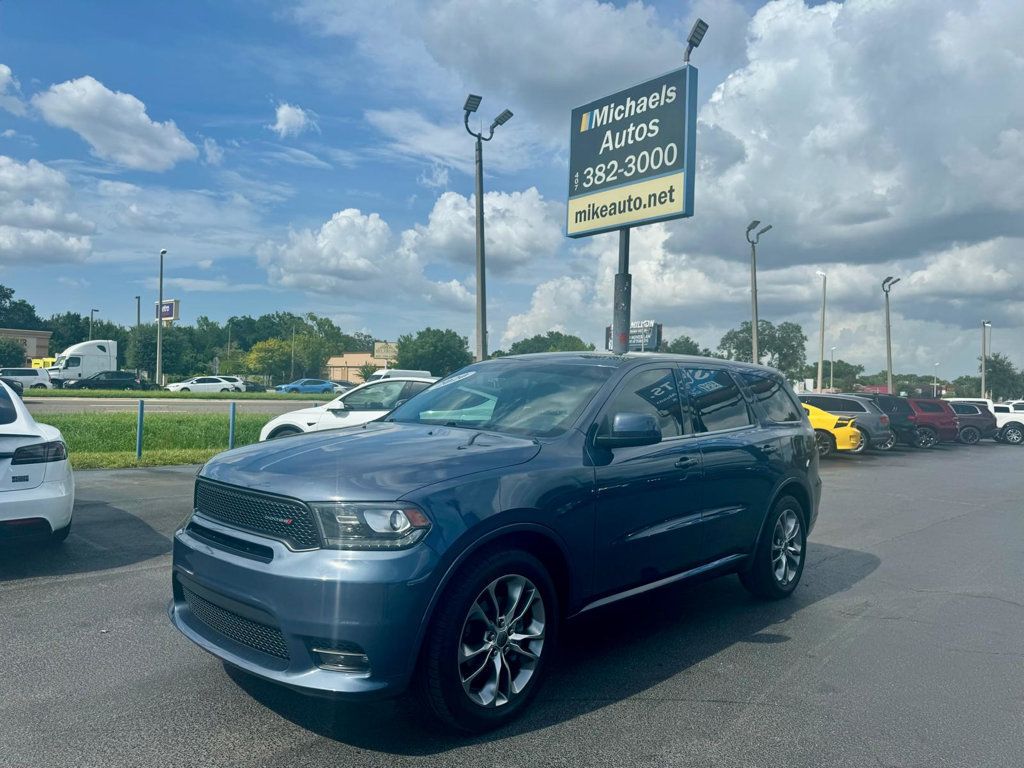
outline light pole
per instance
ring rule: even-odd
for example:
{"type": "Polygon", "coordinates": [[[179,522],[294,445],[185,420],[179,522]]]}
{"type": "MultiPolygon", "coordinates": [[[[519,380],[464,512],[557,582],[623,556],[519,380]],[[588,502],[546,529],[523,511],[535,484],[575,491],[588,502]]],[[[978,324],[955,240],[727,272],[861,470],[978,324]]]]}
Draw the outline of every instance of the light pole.
{"type": "Polygon", "coordinates": [[[493,139],[495,128],[506,123],[514,114],[507,109],[497,116],[491,124],[486,138],[482,132],[474,132],[469,126],[469,116],[477,110],[482,100],[481,96],[469,94],[464,105],[464,124],[468,133],[476,138],[475,167],[476,230],[476,297],[477,301],[476,354],[477,362],[487,358],[486,320],[486,292],[485,269],[483,179],[482,142],[493,139]]]}
{"type": "Polygon", "coordinates": [[[934,363],[933,378],[933,398],[937,398],[937,369],[940,364],[939,362],[934,363]]]}
{"type": "Polygon", "coordinates": [[[991,322],[985,319],[982,323],[982,345],[981,368],[981,397],[986,398],[986,383],[987,355],[988,351],[986,337],[987,333],[986,329],[991,327],[991,322]]]}
{"type": "Polygon", "coordinates": [[[94,316],[99,310],[94,308],[90,310],[90,313],[88,339],[92,341],[93,333],[93,326],[94,316]]]}
{"type": "Polygon", "coordinates": [[[899,282],[901,278],[896,278],[889,276],[882,281],[882,290],[885,296],[886,354],[887,352],[887,387],[889,394],[893,394],[892,358],[891,337],[890,308],[889,294],[892,286],[899,282]]]}
{"type": "Polygon", "coordinates": [[[746,238],[751,246],[751,286],[752,320],[751,330],[752,334],[752,362],[759,365],[758,334],[758,314],[756,268],[756,247],[761,235],[772,229],[770,224],[760,229],[751,238],[751,232],[761,224],[760,220],[752,220],[746,230],[746,238]]]}
{"type": "Polygon", "coordinates": [[[141,296],[137,295],[135,296],[136,306],[136,312],[135,341],[136,375],[139,376],[139,354],[141,314],[141,296]]]}
{"type": "Polygon", "coordinates": [[[830,390],[834,389],[834,371],[835,355],[835,351],[837,347],[833,346],[830,349],[831,360],[830,361],[830,390]]]}
{"type": "Polygon", "coordinates": [[[291,367],[290,378],[294,380],[295,352],[295,329],[294,324],[292,328],[291,341],[291,367]]]}
{"type": "Polygon", "coordinates": [[[163,277],[164,257],[167,253],[167,249],[161,249],[159,256],[158,302],[157,309],[156,362],[155,375],[157,387],[162,386],[162,332],[163,320],[162,316],[163,296],[163,277]]]}
{"type": "Polygon", "coordinates": [[[823,385],[824,344],[826,307],[827,274],[820,270],[815,273],[822,278],[822,300],[820,324],[819,345],[819,357],[817,373],[817,391],[821,392],[823,385]]]}

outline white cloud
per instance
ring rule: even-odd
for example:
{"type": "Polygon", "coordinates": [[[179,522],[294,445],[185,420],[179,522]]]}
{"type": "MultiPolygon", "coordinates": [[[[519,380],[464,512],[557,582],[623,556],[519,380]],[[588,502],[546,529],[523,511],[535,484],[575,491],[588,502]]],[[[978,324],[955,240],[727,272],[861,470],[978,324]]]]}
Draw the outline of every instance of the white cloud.
{"type": "Polygon", "coordinates": [[[219,166],[223,163],[224,155],[224,151],[213,138],[203,138],[203,147],[204,161],[206,165],[215,166],[219,166]]]}
{"type": "Polygon", "coordinates": [[[133,95],[110,90],[90,75],[53,85],[47,90],[32,97],[32,104],[49,124],[74,130],[89,144],[95,156],[131,169],[155,171],[167,170],[180,161],[195,159],[199,151],[177,127],[173,121],[155,122],[148,116],[145,104],[133,95]]]}
{"type": "Polygon", "coordinates": [[[63,174],[35,160],[22,163],[0,154],[0,263],[17,264],[49,264],[83,259],[91,250],[91,234],[96,227],[77,212],[67,210],[72,197],[71,187],[63,174]]]}
{"type": "Polygon", "coordinates": [[[273,162],[284,162],[294,165],[324,169],[329,169],[333,167],[310,152],[296,148],[279,146],[262,153],[263,160],[273,162]]]}
{"type": "Polygon", "coordinates": [[[20,86],[10,67],[4,64],[0,64],[0,108],[18,116],[26,114],[26,107],[20,95],[20,86]]]}
{"type": "MultiPolygon", "coordinates": [[[[189,292],[203,292],[222,293],[260,291],[269,289],[265,284],[247,283],[239,283],[226,278],[198,278],[164,277],[164,291],[176,289],[189,292]]],[[[153,278],[147,278],[144,283],[147,289],[155,290],[158,286],[158,280],[153,278]]]]}
{"type": "Polygon", "coordinates": [[[449,172],[447,167],[439,163],[433,163],[429,169],[425,169],[416,180],[420,185],[430,189],[447,189],[449,182],[449,172]]]}
{"type": "Polygon", "coordinates": [[[266,127],[276,133],[281,139],[297,136],[309,130],[319,131],[318,125],[313,118],[312,113],[295,105],[282,102],[277,106],[275,123],[266,127]]]}

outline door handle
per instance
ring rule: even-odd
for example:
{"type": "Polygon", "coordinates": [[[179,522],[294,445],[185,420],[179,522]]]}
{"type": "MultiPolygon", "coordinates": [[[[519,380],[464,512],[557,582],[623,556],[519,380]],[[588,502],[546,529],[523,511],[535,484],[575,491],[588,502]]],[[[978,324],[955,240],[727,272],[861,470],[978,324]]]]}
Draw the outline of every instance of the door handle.
{"type": "Polygon", "coordinates": [[[777,453],[779,449],[777,446],[771,444],[767,444],[760,447],[760,451],[765,455],[771,455],[777,453]]]}
{"type": "Polygon", "coordinates": [[[683,468],[692,467],[698,464],[699,460],[694,457],[682,457],[677,460],[673,465],[677,468],[683,468]]]}

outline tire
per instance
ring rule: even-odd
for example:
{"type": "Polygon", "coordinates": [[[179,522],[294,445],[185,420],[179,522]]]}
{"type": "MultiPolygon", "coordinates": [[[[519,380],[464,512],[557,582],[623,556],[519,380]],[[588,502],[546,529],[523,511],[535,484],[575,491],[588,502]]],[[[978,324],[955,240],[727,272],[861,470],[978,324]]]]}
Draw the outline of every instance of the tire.
{"type": "Polygon", "coordinates": [[[836,448],[833,436],[824,430],[815,430],[815,440],[819,458],[826,458],[830,456],[834,453],[836,448]]]}
{"type": "Polygon", "coordinates": [[[55,547],[61,545],[69,536],[71,529],[71,523],[69,522],[67,526],[52,532],[46,542],[48,546],[53,546],[55,547]]]}
{"type": "Polygon", "coordinates": [[[46,389],[46,385],[44,384],[36,384],[30,386],[30,389],[46,389]]]}
{"type": "Polygon", "coordinates": [[[860,454],[865,452],[870,444],[870,439],[868,433],[864,430],[858,427],[861,437],[858,447],[848,451],[848,453],[855,454],[860,454]]]}
{"type": "Polygon", "coordinates": [[[1004,427],[1001,433],[1003,442],[1013,445],[1019,445],[1024,443],[1024,425],[1016,422],[1011,422],[1004,427]]]}
{"type": "Polygon", "coordinates": [[[222,388],[221,387],[220,392],[227,392],[231,391],[230,389],[226,388],[222,388]]]}
{"type": "Polygon", "coordinates": [[[184,387],[180,389],[179,388],[179,392],[189,392],[191,391],[190,388],[184,387]]]}
{"type": "Polygon", "coordinates": [[[792,496],[784,496],[776,502],[767,520],[763,535],[748,569],[740,572],[739,577],[743,585],[749,592],[757,597],[770,600],[782,599],[792,594],[801,578],[806,558],[806,536],[804,511],[798,501],[792,496]],[[782,573],[779,572],[779,558],[780,554],[782,558],[782,573]]]}
{"type": "Polygon", "coordinates": [[[913,443],[914,447],[921,449],[926,449],[931,448],[938,443],[938,436],[934,429],[927,427],[919,427],[915,434],[913,443]]]}
{"type": "Polygon", "coordinates": [[[973,445],[979,442],[981,438],[981,433],[976,427],[970,426],[966,426],[960,430],[958,437],[959,442],[968,445],[973,445]]]}
{"type": "Polygon", "coordinates": [[[489,550],[473,558],[450,583],[427,630],[416,676],[416,691],[428,711],[446,727],[460,732],[478,733],[504,726],[523,712],[540,689],[557,642],[560,616],[556,590],[546,567],[530,553],[514,550],[489,550]],[[473,662],[482,654],[486,660],[478,669],[473,662]],[[523,618],[514,623],[507,618],[516,613],[523,618]],[[466,649],[473,654],[458,661],[466,649]],[[524,609],[522,599],[525,595],[528,601],[524,609]],[[499,667],[495,673],[491,661],[499,667]]]}
{"type": "Polygon", "coordinates": [[[276,430],[269,435],[268,439],[275,439],[284,437],[288,437],[304,433],[301,430],[295,427],[287,426],[289,427],[282,427],[276,430]]]}
{"type": "Polygon", "coordinates": [[[896,437],[894,433],[890,431],[887,438],[872,445],[872,449],[884,452],[889,451],[896,445],[896,437]]]}

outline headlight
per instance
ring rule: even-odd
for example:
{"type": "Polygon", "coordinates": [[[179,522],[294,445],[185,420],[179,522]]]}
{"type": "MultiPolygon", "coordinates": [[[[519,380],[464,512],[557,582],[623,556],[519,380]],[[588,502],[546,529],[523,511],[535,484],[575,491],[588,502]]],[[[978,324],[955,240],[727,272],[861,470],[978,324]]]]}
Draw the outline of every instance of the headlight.
{"type": "Polygon", "coordinates": [[[421,540],[430,528],[430,522],[423,512],[413,505],[403,502],[322,502],[310,504],[321,526],[326,548],[345,550],[394,550],[407,548],[421,540]]]}

